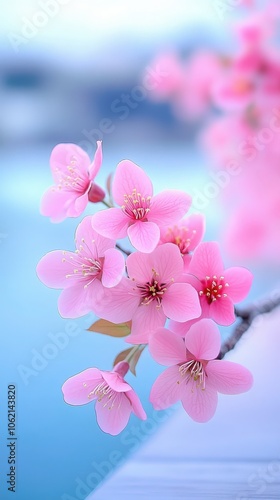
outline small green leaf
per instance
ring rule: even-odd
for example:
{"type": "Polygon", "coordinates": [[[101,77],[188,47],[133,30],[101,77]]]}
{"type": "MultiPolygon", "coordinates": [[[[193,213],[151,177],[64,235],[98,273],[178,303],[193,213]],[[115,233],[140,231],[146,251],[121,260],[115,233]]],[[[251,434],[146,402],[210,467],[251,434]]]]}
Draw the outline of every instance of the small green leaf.
{"type": "Polygon", "coordinates": [[[131,360],[129,364],[130,364],[130,370],[136,377],[136,366],[140,358],[140,357],[146,346],[145,345],[140,347],[139,348],[131,360]]]}
{"type": "Polygon", "coordinates": [[[118,324],[112,323],[108,321],[103,319],[99,319],[86,330],[107,335],[119,338],[124,337],[130,334],[131,330],[131,321],[123,323],[118,324]]]}
{"type": "Polygon", "coordinates": [[[130,353],[133,348],[134,347],[132,347],[127,349],[123,351],[122,351],[118,354],[114,360],[113,365],[113,367],[118,363],[124,360],[130,353]]]}

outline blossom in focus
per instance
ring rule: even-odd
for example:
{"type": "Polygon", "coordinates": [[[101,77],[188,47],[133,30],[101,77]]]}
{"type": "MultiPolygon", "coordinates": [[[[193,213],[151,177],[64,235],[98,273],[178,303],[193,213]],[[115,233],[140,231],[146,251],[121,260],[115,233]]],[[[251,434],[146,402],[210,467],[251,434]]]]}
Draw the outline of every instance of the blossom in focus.
{"type": "Polygon", "coordinates": [[[98,314],[104,319],[117,323],[132,320],[131,334],[125,339],[132,344],[148,343],[151,333],[165,324],[166,318],[171,318],[177,321],[182,322],[198,317],[201,313],[197,291],[189,284],[183,282],[183,260],[177,246],[170,243],[166,243],[157,247],[154,251],[148,254],[138,252],[132,253],[127,259],[126,264],[129,278],[123,278],[120,284],[110,290],[106,290],[99,304],[98,314]]]}
{"type": "Polygon", "coordinates": [[[155,409],[160,410],[166,408],[180,400],[185,410],[192,419],[198,422],[206,422],[212,418],[216,410],[218,399],[218,393],[227,394],[239,394],[247,391],[251,388],[253,381],[252,375],[245,367],[233,362],[214,359],[218,356],[220,349],[220,336],[217,326],[210,319],[202,319],[190,328],[184,340],[177,336],[169,330],[162,328],[155,332],[151,337],[149,347],[152,356],[158,363],[169,366],[156,380],[151,389],[150,399],[155,409]]]}
{"type": "Polygon", "coordinates": [[[177,245],[183,258],[184,264],[184,271],[187,272],[191,258],[191,253],[199,244],[203,238],[205,231],[205,217],[201,214],[193,214],[182,219],[176,224],[172,226],[162,227],[160,229],[160,242],[165,243],[169,242],[177,245]]]}
{"type": "Polygon", "coordinates": [[[129,364],[124,361],[117,364],[112,371],[103,371],[96,368],[89,368],[70,378],[63,384],[62,390],[65,402],[71,405],[83,405],[96,400],[95,408],[98,425],[103,431],[112,435],[117,435],[124,429],[128,422],[131,412],[132,412],[142,420],[146,420],[146,414],[137,395],[130,385],[123,379],[129,368],[129,364]]]}
{"type": "Polygon", "coordinates": [[[131,243],[138,251],[147,253],[152,252],[156,247],[159,242],[160,236],[160,226],[173,224],[185,215],[189,208],[191,203],[191,197],[183,192],[176,190],[167,190],[153,196],[153,186],[148,176],[142,169],[132,162],[128,160],[123,160],[117,167],[115,176],[112,185],[112,194],[115,201],[120,207],[103,210],[95,214],[92,220],[93,228],[105,237],[109,237],[117,239],[128,236],[131,243]]]}
{"type": "Polygon", "coordinates": [[[114,248],[115,244],[114,240],[103,237],[93,230],[91,223],[91,216],[86,216],[77,228],[76,235],[76,252],[70,252],[62,250],[57,250],[50,252],[43,257],[38,264],[37,269],[37,274],[40,280],[46,285],[52,288],[63,289],[58,301],[58,305],[59,311],[62,317],[76,317],[84,315],[91,311],[95,311],[95,305],[103,291],[104,287],[112,287],[119,283],[123,275],[124,269],[124,258],[121,252],[114,248]]]}
{"type": "Polygon", "coordinates": [[[189,283],[196,288],[199,295],[202,312],[201,317],[211,318],[218,324],[227,326],[231,324],[235,321],[234,304],[244,299],[247,295],[251,286],[253,277],[251,272],[245,268],[241,267],[232,267],[225,270],[218,243],[214,242],[203,242],[194,251],[189,267],[187,278],[189,283]]]}
{"type": "Polygon", "coordinates": [[[105,192],[93,182],[101,166],[102,160],[102,145],[101,141],[97,141],[97,149],[92,163],[86,152],[78,146],[74,144],[58,144],[52,151],[50,159],[50,165],[54,181],[54,185],[49,188],[44,194],[41,201],[41,214],[50,217],[52,222],[60,222],[67,217],[77,217],[83,212],[89,200],[95,202],[104,200],[105,192]]]}

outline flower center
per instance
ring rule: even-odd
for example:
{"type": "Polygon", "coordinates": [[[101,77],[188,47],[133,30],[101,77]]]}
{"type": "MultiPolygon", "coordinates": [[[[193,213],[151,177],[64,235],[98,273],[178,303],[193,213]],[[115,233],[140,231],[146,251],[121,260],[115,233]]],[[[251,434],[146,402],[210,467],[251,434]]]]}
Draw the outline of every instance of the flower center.
{"type": "Polygon", "coordinates": [[[192,241],[192,240],[196,234],[196,230],[190,230],[185,226],[180,228],[177,226],[172,227],[174,228],[168,228],[168,229],[164,238],[164,242],[169,242],[173,243],[177,245],[182,255],[188,254],[189,252],[189,248],[192,241]]]}
{"type": "Polygon", "coordinates": [[[200,296],[205,296],[208,303],[209,304],[215,301],[224,297],[227,297],[227,293],[223,291],[230,285],[224,281],[224,277],[220,275],[219,279],[215,274],[211,277],[206,275],[205,279],[201,280],[202,289],[198,292],[200,296]]]}
{"type": "Polygon", "coordinates": [[[78,162],[77,158],[73,155],[70,160],[69,165],[67,165],[67,172],[61,172],[58,168],[54,171],[58,175],[57,184],[57,188],[60,190],[67,190],[71,191],[84,192],[86,187],[86,180],[84,175],[82,175],[79,169],[78,162]]]}
{"type": "Polygon", "coordinates": [[[153,276],[150,282],[146,282],[145,284],[137,284],[137,288],[140,290],[140,294],[142,298],[141,305],[147,305],[156,300],[157,307],[161,307],[161,303],[163,296],[169,285],[169,284],[165,283],[161,283],[158,278],[158,274],[153,268],[153,276]]]}
{"type": "MultiPolygon", "coordinates": [[[[191,360],[179,366],[179,371],[180,375],[184,378],[187,383],[190,382],[196,383],[196,387],[200,387],[203,390],[205,390],[206,380],[206,374],[203,365],[201,361],[193,360],[191,360]]],[[[178,385],[181,381],[177,381],[178,385]]]]}
{"type": "MultiPolygon", "coordinates": [[[[72,278],[85,281],[84,288],[86,288],[98,277],[102,270],[102,259],[95,259],[91,256],[88,256],[84,246],[80,244],[79,249],[76,250],[75,255],[72,254],[68,256],[68,252],[64,251],[62,252],[63,256],[62,261],[64,263],[71,263],[73,266],[73,272],[65,275],[66,278],[72,278]]],[[[85,239],[81,241],[85,244],[85,239]]],[[[89,250],[88,246],[86,250],[89,250]]],[[[94,240],[92,242],[94,245],[94,240]]]]}
{"type": "MultiPolygon", "coordinates": [[[[101,381],[88,395],[88,398],[97,397],[97,401],[99,402],[103,401],[103,407],[105,407],[109,404],[108,408],[109,410],[113,409],[114,405],[116,407],[118,402],[118,407],[120,407],[120,402],[119,393],[118,393],[111,388],[105,381],[101,381]]],[[[82,385],[87,388],[87,386],[86,382],[82,385]]]]}
{"type": "Polygon", "coordinates": [[[150,204],[151,196],[143,197],[140,192],[138,194],[136,189],[133,189],[132,194],[128,195],[124,195],[124,204],[122,207],[123,212],[130,218],[134,220],[145,220],[147,215],[150,210],[150,204]]]}

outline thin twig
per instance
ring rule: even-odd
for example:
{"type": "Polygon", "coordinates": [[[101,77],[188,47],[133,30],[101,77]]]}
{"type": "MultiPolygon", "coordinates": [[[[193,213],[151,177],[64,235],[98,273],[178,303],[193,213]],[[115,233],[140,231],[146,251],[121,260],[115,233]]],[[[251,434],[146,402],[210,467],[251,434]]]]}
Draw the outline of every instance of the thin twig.
{"type": "Polygon", "coordinates": [[[131,252],[121,247],[122,246],[117,243],[116,245],[116,249],[117,248],[121,251],[126,255],[128,256],[132,253],[131,252]]]}

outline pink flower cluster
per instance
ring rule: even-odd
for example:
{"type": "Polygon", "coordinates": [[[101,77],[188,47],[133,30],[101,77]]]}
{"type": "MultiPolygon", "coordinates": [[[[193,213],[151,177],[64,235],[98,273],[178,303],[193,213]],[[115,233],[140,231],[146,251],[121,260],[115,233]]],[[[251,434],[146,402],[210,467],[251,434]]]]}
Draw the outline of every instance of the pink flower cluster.
{"type": "MultiPolygon", "coordinates": [[[[125,160],[118,164],[112,186],[113,206],[84,218],[77,228],[75,238],[76,251],[57,250],[49,252],[38,262],[37,275],[45,285],[62,290],[58,303],[59,313],[66,318],[74,318],[93,312],[102,319],[117,325],[130,322],[130,333],[125,340],[133,345],[129,354],[110,371],[89,368],[67,380],[62,389],[66,402],[75,406],[94,401],[98,424],[104,431],[114,435],[122,431],[132,412],[143,420],[146,415],[136,394],[124,378],[139,347],[147,344],[154,359],[170,367],[156,380],[152,389],[150,399],[155,408],[162,409],[180,399],[186,411],[195,421],[202,422],[209,420],[215,412],[218,393],[236,394],[248,390],[252,383],[251,374],[242,366],[226,361],[216,360],[220,350],[220,335],[216,324],[229,325],[235,321],[234,304],[244,299],[248,293],[252,282],[252,275],[247,269],[238,267],[224,268],[218,242],[202,242],[205,228],[204,216],[194,214],[186,216],[191,204],[190,196],[181,191],[169,190],[154,195],[152,183],[145,172],[131,161],[125,160]],[[135,250],[125,258],[117,241],[127,236],[135,250]]],[[[82,206],[90,188],[86,185],[75,191],[64,188],[62,204],[54,204],[48,214],[56,221],[66,214],[73,216],[75,203],[82,198],[82,206]],[[70,212],[64,211],[71,206],[70,212]]],[[[81,169],[83,154],[72,145],[58,145],[54,151],[59,153],[61,171],[69,163],[68,152],[74,150],[81,169]]],[[[55,201],[59,199],[59,192],[55,191],[55,201]]],[[[100,143],[96,155],[100,155],[100,143]]]]}
{"type": "Polygon", "coordinates": [[[256,7],[247,13],[247,18],[234,26],[234,35],[237,39],[237,49],[232,53],[221,54],[212,50],[194,52],[187,61],[183,61],[175,54],[160,55],[155,61],[155,66],[162,68],[167,76],[157,85],[155,99],[170,101],[177,116],[184,119],[201,119],[207,116],[207,124],[202,133],[200,143],[206,152],[214,161],[212,166],[225,181],[217,184],[217,190],[225,208],[226,220],[221,233],[227,250],[232,257],[244,260],[254,258],[279,261],[280,224],[279,219],[280,198],[279,193],[280,169],[279,138],[280,126],[280,55],[277,33],[280,16],[279,2],[270,2],[259,12],[256,7]]]}

